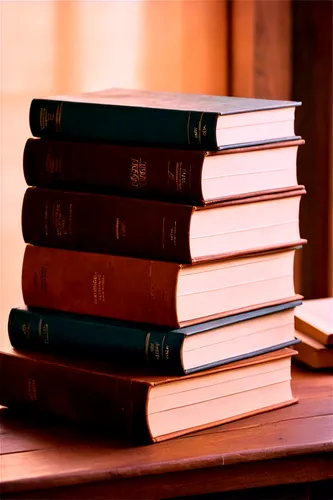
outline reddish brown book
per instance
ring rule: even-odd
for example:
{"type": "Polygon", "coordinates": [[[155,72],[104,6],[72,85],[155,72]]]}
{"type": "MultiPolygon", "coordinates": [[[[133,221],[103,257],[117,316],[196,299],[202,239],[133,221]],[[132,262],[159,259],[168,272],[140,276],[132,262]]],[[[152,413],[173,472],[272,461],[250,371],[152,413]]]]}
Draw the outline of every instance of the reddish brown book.
{"type": "Polygon", "coordinates": [[[74,251],[27,245],[23,262],[22,280],[23,298],[26,305],[150,324],[179,327],[262,307],[295,300],[293,272],[295,249],[294,247],[264,254],[254,254],[242,258],[226,259],[213,262],[190,265],[103,254],[74,251]]]}
{"type": "Polygon", "coordinates": [[[88,193],[69,192],[37,188],[28,188],[25,194],[22,211],[22,228],[25,242],[36,245],[93,252],[132,256],[151,259],[187,263],[217,259],[230,254],[244,255],[252,252],[282,247],[299,241],[299,206],[301,197],[305,192],[303,186],[283,193],[260,196],[239,200],[228,201],[202,207],[88,193]]]}
{"type": "Polygon", "coordinates": [[[303,144],[303,140],[284,141],[214,152],[172,149],[102,143],[36,139],[29,138],[26,143],[23,157],[24,173],[27,184],[31,186],[82,191],[96,191],[108,194],[118,194],[131,197],[139,197],[201,205],[214,202],[230,196],[242,197],[261,192],[282,190],[297,185],[297,154],[299,146],[303,144]]]}
{"type": "Polygon", "coordinates": [[[44,354],[20,353],[10,350],[0,353],[1,377],[11,383],[0,383],[0,405],[43,413],[47,413],[119,435],[124,435],[134,440],[147,443],[161,441],[187,433],[294,403],[290,384],[291,374],[291,357],[297,352],[287,348],[221,367],[181,377],[174,376],[170,377],[127,371],[108,364],[69,360],[44,354]]]}

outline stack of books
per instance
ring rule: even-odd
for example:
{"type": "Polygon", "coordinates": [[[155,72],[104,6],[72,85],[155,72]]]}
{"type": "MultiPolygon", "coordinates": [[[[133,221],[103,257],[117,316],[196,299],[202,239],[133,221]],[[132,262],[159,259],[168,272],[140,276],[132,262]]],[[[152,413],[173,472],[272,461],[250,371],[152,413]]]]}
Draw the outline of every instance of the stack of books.
{"type": "Polygon", "coordinates": [[[305,300],[301,306],[296,310],[295,319],[295,336],[301,341],[297,349],[298,353],[295,359],[301,362],[311,368],[316,369],[333,368],[333,296],[328,298],[305,300]]]}
{"type": "Polygon", "coordinates": [[[3,379],[12,381],[0,388],[0,403],[53,414],[96,427],[110,429],[140,441],[155,442],[296,402],[291,393],[291,358],[295,354],[294,313],[302,298],[295,294],[293,269],[295,252],[304,242],[299,235],[299,204],[305,189],[297,183],[297,151],[303,140],[294,133],[295,102],[113,89],[101,92],[32,100],[30,111],[30,126],[34,138],[28,138],[24,153],[24,173],[28,186],[22,206],[22,229],[26,245],[22,273],[23,307],[12,308],[7,326],[14,351],[0,353],[3,379]]]}

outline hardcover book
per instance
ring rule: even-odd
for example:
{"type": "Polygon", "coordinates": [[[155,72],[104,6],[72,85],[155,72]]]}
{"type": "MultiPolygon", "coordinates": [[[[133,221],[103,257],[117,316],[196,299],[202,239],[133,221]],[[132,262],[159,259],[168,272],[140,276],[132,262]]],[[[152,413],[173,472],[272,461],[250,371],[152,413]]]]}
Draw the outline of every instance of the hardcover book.
{"type": "Polygon", "coordinates": [[[81,314],[86,314],[142,323],[146,323],[177,328],[276,304],[294,301],[295,295],[293,274],[295,246],[270,252],[250,255],[242,258],[230,258],[213,262],[190,265],[120,256],[27,245],[24,256],[22,274],[22,287],[24,303],[28,306],[53,309],[81,314]]]}
{"type": "Polygon", "coordinates": [[[33,186],[84,192],[95,191],[100,193],[180,202],[196,205],[203,205],[232,197],[243,197],[255,194],[289,189],[297,186],[297,154],[299,146],[303,144],[304,140],[295,140],[248,147],[230,149],[214,152],[160,148],[88,142],[79,142],[28,138],[25,146],[23,160],[25,179],[28,185],[33,186]]]}
{"type": "Polygon", "coordinates": [[[297,346],[298,353],[294,360],[299,361],[311,368],[316,369],[324,369],[333,368],[333,346],[326,346],[319,342],[309,335],[308,335],[297,330],[295,330],[295,336],[300,342],[297,346]]]}
{"type": "Polygon", "coordinates": [[[78,95],[66,95],[33,99],[30,108],[30,128],[34,137],[121,143],[166,147],[197,149],[210,151],[230,147],[283,140],[296,139],[294,128],[295,108],[301,104],[299,102],[191,94],[171,93],[114,88],[78,95]]]}
{"type": "Polygon", "coordinates": [[[90,193],[70,192],[38,188],[28,188],[25,194],[22,209],[22,226],[24,242],[35,245],[100,253],[105,253],[184,263],[215,260],[228,255],[240,255],[288,246],[300,240],[299,223],[299,207],[301,198],[305,191],[303,185],[286,192],[223,202],[202,207],[90,193]]]}
{"type": "Polygon", "coordinates": [[[325,298],[308,300],[304,301],[304,302],[295,315],[295,328],[306,335],[325,346],[333,347],[333,297],[329,297],[325,298]]]}
{"type": "Polygon", "coordinates": [[[294,308],[302,303],[297,301],[260,309],[178,329],[159,328],[154,325],[144,325],[104,318],[73,314],[41,309],[13,308],[9,314],[8,331],[11,344],[18,349],[46,352],[82,357],[100,359],[130,367],[144,367],[169,374],[191,373],[282,348],[297,343],[294,336],[294,308]]]}
{"type": "Polygon", "coordinates": [[[295,402],[291,389],[291,357],[297,352],[288,348],[226,365],[218,368],[180,377],[149,375],[142,372],[133,372],[112,368],[109,364],[80,362],[38,353],[20,353],[9,350],[0,353],[1,374],[4,382],[0,384],[0,404],[12,408],[57,416],[119,435],[123,435],[141,443],[148,443],[160,441],[258,413],[282,407],[295,402]]]}

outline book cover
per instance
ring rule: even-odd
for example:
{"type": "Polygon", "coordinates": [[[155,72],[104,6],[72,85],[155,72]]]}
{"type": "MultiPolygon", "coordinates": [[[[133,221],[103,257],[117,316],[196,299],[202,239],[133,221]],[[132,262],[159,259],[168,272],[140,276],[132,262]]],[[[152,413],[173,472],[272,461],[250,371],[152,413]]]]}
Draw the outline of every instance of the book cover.
{"type": "Polygon", "coordinates": [[[269,324],[266,332],[262,323],[269,316],[289,311],[292,319],[294,308],[300,305],[301,300],[270,307],[262,308],[187,327],[176,329],[159,328],[154,325],[144,325],[111,319],[39,309],[13,308],[10,312],[8,323],[8,334],[12,346],[19,349],[62,354],[68,356],[102,359],[131,367],[136,366],[171,374],[181,374],[195,372],[261,354],[265,351],[277,350],[297,343],[293,335],[288,340],[284,332],[286,320],[281,317],[281,337],[276,324],[269,324]],[[246,352],[246,336],[242,336],[241,328],[231,336],[233,352],[238,351],[236,356],[218,359],[219,344],[225,344],[228,327],[242,323],[247,322],[247,332],[252,337],[257,334],[264,337],[259,350],[246,352]],[[191,347],[195,350],[200,348],[202,353],[196,365],[187,366],[183,354],[184,342],[188,337],[200,336],[207,340],[191,347]],[[204,349],[208,350],[211,345],[216,346],[214,350],[215,360],[212,356],[208,364],[204,349]],[[251,330],[251,320],[263,318],[261,322],[251,330]]]}
{"type": "Polygon", "coordinates": [[[22,269],[22,289],[24,302],[27,306],[54,309],[62,311],[165,326],[177,328],[276,304],[298,300],[294,288],[293,271],[295,251],[295,245],[274,251],[250,255],[242,258],[231,258],[209,263],[198,263],[190,265],[120,256],[27,245],[25,250],[22,269]]]}
{"type": "Polygon", "coordinates": [[[104,363],[75,361],[40,353],[19,353],[9,349],[0,353],[0,366],[3,380],[11,382],[0,384],[0,405],[41,414],[48,414],[129,438],[141,444],[161,441],[254,414],[291,404],[296,402],[292,395],[290,383],[291,358],[297,351],[287,348],[206,371],[181,377],[155,375],[118,369],[104,363]]]}
{"type": "Polygon", "coordinates": [[[182,263],[202,262],[216,260],[229,255],[242,255],[285,246],[300,239],[299,226],[299,206],[301,198],[305,191],[304,186],[299,186],[293,190],[236,200],[228,200],[203,207],[90,193],[83,193],[37,188],[27,188],[22,207],[22,228],[24,241],[30,244],[50,247],[127,256],[182,263]]]}
{"type": "Polygon", "coordinates": [[[216,150],[220,148],[257,142],[268,142],[295,138],[294,127],[294,109],[301,104],[297,102],[218,96],[157,92],[152,92],[141,90],[113,88],[79,95],[67,95],[32,99],[29,118],[32,135],[36,137],[81,140],[175,147],[206,150],[216,150]],[[230,126],[230,116],[235,117],[232,122],[236,127],[245,120],[247,129],[237,129],[235,137],[228,137],[227,127],[219,124],[221,116],[230,126]],[[258,116],[249,125],[244,115],[266,113],[258,128],[258,116]],[[267,113],[272,111],[279,114],[275,122],[267,113]],[[282,125],[281,131],[276,123],[282,125]],[[246,133],[240,138],[240,132],[246,133]]]}
{"type": "Polygon", "coordinates": [[[111,144],[90,142],[79,142],[28,138],[24,149],[23,164],[25,179],[28,185],[47,188],[87,192],[94,191],[100,193],[178,202],[196,205],[202,205],[215,202],[227,196],[243,197],[265,191],[286,189],[297,185],[297,173],[296,164],[298,147],[303,144],[304,140],[294,140],[213,152],[111,144]]]}

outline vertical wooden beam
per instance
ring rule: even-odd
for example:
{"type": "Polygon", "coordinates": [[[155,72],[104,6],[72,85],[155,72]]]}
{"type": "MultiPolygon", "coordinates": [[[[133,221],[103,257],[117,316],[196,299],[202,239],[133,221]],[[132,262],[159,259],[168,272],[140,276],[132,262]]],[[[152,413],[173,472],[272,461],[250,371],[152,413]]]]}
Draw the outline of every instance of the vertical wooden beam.
{"type": "Polygon", "coordinates": [[[308,239],[308,243],[302,250],[302,282],[301,293],[307,298],[318,298],[328,296],[332,291],[332,211],[332,174],[332,166],[333,130],[332,125],[333,93],[333,4],[330,0],[316,1],[307,1],[293,0],[293,82],[292,97],[304,103],[296,117],[296,132],[304,137],[306,144],[300,149],[298,161],[298,181],[306,186],[307,194],[302,200],[300,217],[302,236],[308,239]]]}
{"type": "MultiPolygon", "coordinates": [[[[229,0],[229,94],[237,96],[278,99],[290,99],[292,94],[292,0],[229,0]]],[[[295,290],[300,294],[301,286],[301,253],[297,252],[295,262],[295,290]]]]}
{"type": "Polygon", "coordinates": [[[229,94],[247,97],[281,99],[289,99],[291,92],[291,53],[292,49],[291,40],[291,0],[245,0],[231,0],[230,9],[231,36],[229,53],[231,74],[229,94]]]}

